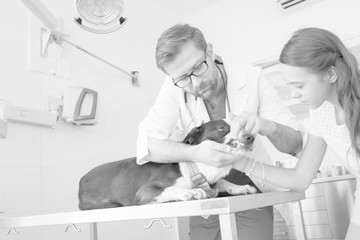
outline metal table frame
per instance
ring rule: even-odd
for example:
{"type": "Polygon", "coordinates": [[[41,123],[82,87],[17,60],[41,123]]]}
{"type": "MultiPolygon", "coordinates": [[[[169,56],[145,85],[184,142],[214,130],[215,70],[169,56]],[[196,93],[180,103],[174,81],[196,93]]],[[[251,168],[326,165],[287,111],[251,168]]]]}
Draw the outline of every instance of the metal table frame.
{"type": "Polygon", "coordinates": [[[237,234],[235,216],[236,212],[289,202],[293,202],[293,210],[297,216],[295,220],[297,232],[296,231],[297,239],[305,239],[302,216],[299,201],[305,198],[305,194],[292,191],[283,191],[279,192],[271,192],[258,194],[246,195],[209,199],[146,205],[95,210],[67,212],[6,218],[0,220],[0,229],[9,229],[14,231],[17,228],[56,225],[70,225],[80,223],[90,223],[90,240],[97,240],[97,223],[101,222],[122,221],[146,219],[176,218],[181,217],[214,215],[219,215],[222,240],[237,240],[237,234]]]}

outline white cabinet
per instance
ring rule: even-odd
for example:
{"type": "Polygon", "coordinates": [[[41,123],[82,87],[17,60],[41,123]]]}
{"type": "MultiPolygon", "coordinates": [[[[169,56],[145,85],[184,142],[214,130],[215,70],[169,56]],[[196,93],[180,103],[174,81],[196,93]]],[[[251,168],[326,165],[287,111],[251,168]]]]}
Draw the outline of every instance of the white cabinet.
{"type": "MultiPolygon", "coordinates": [[[[315,179],[309,188],[305,191],[306,199],[300,201],[301,203],[303,221],[306,239],[310,240],[313,239],[344,239],[350,220],[351,211],[354,204],[354,193],[356,185],[356,181],[352,175],[345,175],[343,176],[331,177],[319,179],[315,179]]],[[[290,221],[286,222],[275,208],[274,213],[274,239],[296,239],[296,232],[293,215],[291,216],[290,221]]]]}

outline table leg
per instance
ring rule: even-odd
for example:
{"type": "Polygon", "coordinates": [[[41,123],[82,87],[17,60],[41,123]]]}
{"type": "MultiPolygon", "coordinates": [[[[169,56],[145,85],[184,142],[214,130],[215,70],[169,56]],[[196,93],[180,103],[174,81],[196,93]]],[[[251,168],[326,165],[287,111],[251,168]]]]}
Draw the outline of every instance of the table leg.
{"type": "Polygon", "coordinates": [[[98,223],[90,223],[90,240],[98,240],[97,224],[98,223]]]}
{"type": "Polygon", "coordinates": [[[220,227],[221,235],[222,240],[237,240],[238,238],[237,233],[237,229],[236,222],[235,213],[229,213],[227,214],[219,214],[220,227]]]}
{"type": "Polygon", "coordinates": [[[189,231],[190,233],[189,218],[190,217],[178,217],[174,220],[178,223],[174,225],[177,227],[177,236],[176,240],[190,240],[189,231]]]}
{"type": "Polygon", "coordinates": [[[296,236],[297,240],[305,240],[306,238],[305,232],[303,219],[301,206],[300,201],[296,201],[292,202],[292,207],[294,219],[294,223],[296,231],[296,236]]]}

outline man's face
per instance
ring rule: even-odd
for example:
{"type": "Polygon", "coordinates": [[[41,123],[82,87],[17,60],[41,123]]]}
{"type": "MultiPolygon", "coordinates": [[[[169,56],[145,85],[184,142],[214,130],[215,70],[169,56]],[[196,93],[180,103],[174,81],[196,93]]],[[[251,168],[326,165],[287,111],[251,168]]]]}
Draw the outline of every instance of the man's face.
{"type": "Polygon", "coordinates": [[[175,59],[164,66],[165,72],[173,79],[174,83],[187,76],[191,75],[191,82],[186,86],[183,89],[187,92],[193,95],[201,98],[205,100],[210,98],[216,91],[218,87],[218,72],[214,62],[211,58],[209,52],[198,49],[191,41],[185,44],[180,52],[175,58],[175,59]],[[198,77],[196,73],[199,68],[203,68],[199,71],[207,70],[198,77]]]}

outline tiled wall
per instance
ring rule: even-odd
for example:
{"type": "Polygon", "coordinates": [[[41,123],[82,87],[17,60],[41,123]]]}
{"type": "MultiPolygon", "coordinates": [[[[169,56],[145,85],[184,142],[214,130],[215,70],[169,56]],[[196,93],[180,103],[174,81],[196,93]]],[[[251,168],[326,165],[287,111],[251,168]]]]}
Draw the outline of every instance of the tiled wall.
{"type": "Polygon", "coordinates": [[[11,1],[6,3],[6,10],[1,17],[0,26],[2,30],[0,43],[0,98],[11,104],[43,111],[47,110],[47,100],[50,95],[62,96],[66,85],[78,85],[95,89],[99,93],[98,124],[91,126],[77,126],[66,124],[62,121],[56,129],[12,122],[8,121],[8,133],[6,138],[0,139],[0,211],[6,211],[5,216],[44,212],[56,212],[78,210],[77,190],[80,177],[95,166],[107,162],[135,156],[136,145],[137,124],[144,117],[155,98],[165,76],[156,67],[154,57],[156,41],[161,32],[176,21],[175,17],[150,1],[127,1],[125,11],[128,21],[119,31],[106,35],[97,35],[85,31],[74,24],[73,19],[77,14],[74,8],[74,1],[41,0],[55,16],[61,16],[64,20],[65,32],[70,35],[69,40],[127,71],[140,71],[140,87],[133,87],[129,77],[118,71],[68,45],[64,45],[66,50],[64,57],[69,58],[70,76],[62,78],[28,70],[29,11],[21,1],[11,1]]]}

